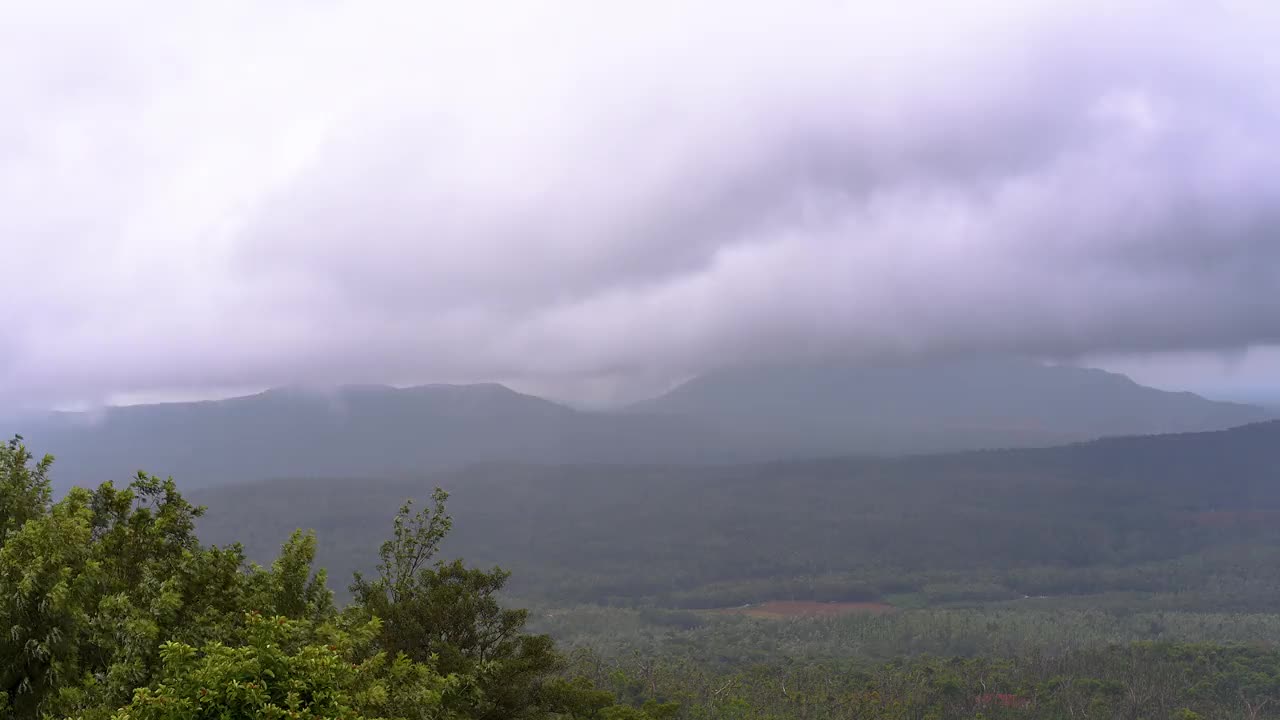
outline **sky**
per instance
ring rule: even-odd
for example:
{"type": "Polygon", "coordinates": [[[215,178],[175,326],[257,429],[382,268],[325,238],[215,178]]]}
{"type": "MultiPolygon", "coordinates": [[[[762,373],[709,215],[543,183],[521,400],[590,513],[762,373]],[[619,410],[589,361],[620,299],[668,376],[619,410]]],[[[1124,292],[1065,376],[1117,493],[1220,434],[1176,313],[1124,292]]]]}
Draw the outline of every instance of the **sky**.
{"type": "Polygon", "coordinates": [[[324,0],[114,3],[0,0],[0,308],[0,405],[44,407],[218,394],[282,384],[498,380],[587,404],[634,398],[711,367],[744,362],[1012,353],[1112,367],[1157,385],[1234,396],[1280,396],[1280,60],[1280,4],[1268,1],[974,0],[965,3],[753,2],[399,2],[324,0]]]}

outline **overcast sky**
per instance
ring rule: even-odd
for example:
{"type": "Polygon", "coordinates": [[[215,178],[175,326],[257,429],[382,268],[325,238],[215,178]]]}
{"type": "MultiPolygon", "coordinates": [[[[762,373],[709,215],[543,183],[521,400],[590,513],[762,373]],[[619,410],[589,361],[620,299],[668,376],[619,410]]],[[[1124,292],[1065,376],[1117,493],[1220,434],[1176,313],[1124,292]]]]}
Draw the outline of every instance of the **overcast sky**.
{"type": "Polygon", "coordinates": [[[341,2],[77,2],[0,0],[0,308],[0,401],[44,406],[220,392],[288,383],[500,380],[583,400],[635,394],[709,367],[755,358],[872,357],[1005,351],[1105,363],[1168,386],[1261,392],[1280,383],[1280,154],[1280,3],[1189,1],[707,2],[341,2]]]}

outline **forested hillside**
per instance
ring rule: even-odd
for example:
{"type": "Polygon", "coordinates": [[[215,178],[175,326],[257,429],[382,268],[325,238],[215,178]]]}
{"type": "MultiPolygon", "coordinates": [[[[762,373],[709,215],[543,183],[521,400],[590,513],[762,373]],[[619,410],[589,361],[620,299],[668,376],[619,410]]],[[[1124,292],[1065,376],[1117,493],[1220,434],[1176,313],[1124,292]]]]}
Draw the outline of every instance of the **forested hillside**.
{"type": "Polygon", "coordinates": [[[200,530],[209,542],[244,541],[250,553],[267,552],[297,526],[319,529],[321,561],[344,572],[370,564],[377,523],[405,497],[420,496],[436,483],[450,490],[459,526],[449,548],[482,563],[501,563],[515,570],[517,591],[555,601],[714,607],[777,599],[864,600],[911,593],[930,603],[1118,593],[1173,593],[1159,601],[1180,607],[1271,610],[1280,591],[1280,421],[1217,432],[1111,439],[1055,448],[980,452],[892,459],[837,459],[710,468],[655,466],[490,466],[421,478],[275,481],[200,491],[194,495],[211,509],[200,530]]]}

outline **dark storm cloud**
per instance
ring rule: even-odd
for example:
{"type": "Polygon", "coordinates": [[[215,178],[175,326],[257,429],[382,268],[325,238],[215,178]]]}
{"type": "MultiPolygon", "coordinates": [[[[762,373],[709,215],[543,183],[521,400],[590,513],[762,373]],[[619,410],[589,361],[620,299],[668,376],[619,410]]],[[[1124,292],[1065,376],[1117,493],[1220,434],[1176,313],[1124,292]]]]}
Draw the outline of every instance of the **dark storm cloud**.
{"type": "Polygon", "coordinates": [[[798,5],[534,3],[498,14],[484,3],[446,11],[402,3],[231,5],[158,19],[143,6],[67,26],[51,7],[3,40],[0,66],[32,69],[4,76],[7,105],[28,110],[0,120],[0,192],[7,257],[23,276],[0,289],[14,323],[0,352],[0,396],[37,401],[98,399],[111,393],[313,382],[501,379],[556,384],[673,377],[746,358],[1010,351],[1057,356],[1244,348],[1280,342],[1280,82],[1271,44],[1280,14],[1265,3],[979,3],[857,8],[817,1],[798,5]]]}

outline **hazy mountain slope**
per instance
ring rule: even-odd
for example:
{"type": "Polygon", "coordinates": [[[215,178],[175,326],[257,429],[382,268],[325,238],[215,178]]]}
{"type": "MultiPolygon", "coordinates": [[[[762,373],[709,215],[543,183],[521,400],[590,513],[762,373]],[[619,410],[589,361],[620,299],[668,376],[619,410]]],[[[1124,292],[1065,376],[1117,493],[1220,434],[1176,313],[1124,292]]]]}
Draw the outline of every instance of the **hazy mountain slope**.
{"type": "Polygon", "coordinates": [[[201,531],[210,542],[245,541],[258,558],[266,560],[294,527],[318,530],[322,559],[341,579],[360,566],[368,567],[398,505],[406,497],[426,498],[436,483],[450,489],[456,529],[447,550],[481,563],[498,563],[516,570],[517,590],[563,600],[656,599],[660,602],[727,603],[775,592],[805,593],[834,577],[841,592],[899,592],[934,582],[927,578],[984,578],[1013,590],[1054,594],[1090,591],[1194,588],[1217,581],[1214,593],[1233,586],[1214,569],[1213,551],[1225,553],[1234,569],[1254,574],[1239,598],[1214,602],[1256,603],[1269,578],[1280,580],[1280,421],[1219,432],[1111,439],[1057,448],[993,451],[893,459],[837,459],[724,467],[492,466],[422,478],[394,480],[285,480],[211,489],[194,494],[211,509],[201,531]]]}
{"type": "Polygon", "coordinates": [[[810,367],[728,371],[694,380],[658,399],[619,414],[582,412],[497,385],[433,385],[402,389],[380,386],[349,386],[322,393],[289,388],[215,402],[178,403],[111,408],[94,415],[58,414],[8,430],[25,434],[31,446],[59,457],[59,487],[125,478],[140,469],[181,478],[188,487],[287,476],[363,476],[431,471],[483,462],[713,464],[834,455],[902,453],[996,447],[1043,446],[1106,435],[1221,428],[1266,417],[1263,411],[1247,406],[1211,402],[1190,394],[1155,391],[1109,373],[999,361],[900,368],[810,367]]]}
{"type": "Polygon", "coordinates": [[[1190,393],[1168,392],[1142,386],[1124,376],[1095,369],[1043,365],[1029,360],[989,359],[887,366],[811,365],[744,368],[714,372],[693,379],[658,398],[635,405],[632,410],[701,420],[795,448],[853,451],[911,451],[1050,444],[1115,435],[1184,432],[1221,429],[1271,418],[1271,413],[1253,406],[1211,401],[1190,393]]]}
{"type": "Polygon", "coordinates": [[[481,462],[643,462],[655,454],[671,461],[696,461],[707,442],[722,448],[721,457],[733,457],[727,442],[717,441],[712,431],[699,432],[688,422],[653,421],[645,416],[600,416],[584,413],[497,385],[435,385],[401,389],[379,386],[350,386],[323,393],[283,388],[221,401],[112,407],[97,415],[59,414],[22,431],[30,446],[58,458],[58,487],[127,478],[139,469],[180,478],[189,487],[283,476],[342,476],[426,471],[481,462]]]}

